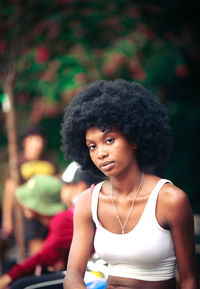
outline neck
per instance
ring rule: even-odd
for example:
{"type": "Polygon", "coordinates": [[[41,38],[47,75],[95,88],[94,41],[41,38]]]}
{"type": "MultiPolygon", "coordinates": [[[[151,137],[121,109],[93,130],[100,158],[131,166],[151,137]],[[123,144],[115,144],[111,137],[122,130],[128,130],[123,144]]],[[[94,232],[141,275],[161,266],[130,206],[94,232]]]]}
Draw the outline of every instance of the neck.
{"type": "Polygon", "coordinates": [[[119,176],[111,177],[110,180],[114,194],[126,197],[127,196],[131,194],[129,193],[135,193],[141,180],[142,175],[142,171],[138,168],[140,167],[133,167],[129,170],[126,170],[126,172],[119,176]]]}
{"type": "Polygon", "coordinates": [[[41,155],[42,154],[35,154],[34,152],[26,151],[25,150],[24,155],[25,159],[30,160],[36,160],[40,159],[41,155]]]}

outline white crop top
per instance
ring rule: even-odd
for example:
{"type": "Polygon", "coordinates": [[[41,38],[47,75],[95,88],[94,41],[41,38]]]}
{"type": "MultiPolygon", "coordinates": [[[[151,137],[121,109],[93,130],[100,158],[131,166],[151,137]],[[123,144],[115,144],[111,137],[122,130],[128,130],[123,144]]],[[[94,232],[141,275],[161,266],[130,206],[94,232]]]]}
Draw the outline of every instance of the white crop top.
{"type": "Polygon", "coordinates": [[[100,223],[97,216],[98,200],[98,196],[102,186],[103,182],[95,186],[92,195],[92,216],[97,228],[94,241],[94,246],[97,254],[109,264],[109,275],[130,278],[147,281],[159,281],[171,279],[175,276],[176,266],[176,260],[173,241],[170,231],[163,228],[159,225],[156,219],[156,203],[158,194],[161,188],[169,180],[161,179],[158,182],[151,193],[139,221],[133,230],[124,234],[115,234],[105,229],[100,223]]]}

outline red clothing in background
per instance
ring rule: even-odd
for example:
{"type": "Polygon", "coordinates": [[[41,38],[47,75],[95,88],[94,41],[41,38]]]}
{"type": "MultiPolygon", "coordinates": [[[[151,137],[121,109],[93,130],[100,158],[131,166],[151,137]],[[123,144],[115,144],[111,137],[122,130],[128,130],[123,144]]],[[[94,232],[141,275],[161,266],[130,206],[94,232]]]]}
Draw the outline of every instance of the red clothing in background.
{"type": "Polygon", "coordinates": [[[13,266],[11,270],[6,273],[10,276],[13,281],[21,277],[33,274],[37,265],[41,265],[42,268],[46,268],[49,266],[54,266],[57,262],[61,261],[66,264],[71,243],[72,239],[73,231],[73,216],[74,206],[66,211],[61,212],[52,217],[49,227],[48,235],[44,242],[44,243],[41,249],[37,254],[30,257],[20,264],[13,266]]]}

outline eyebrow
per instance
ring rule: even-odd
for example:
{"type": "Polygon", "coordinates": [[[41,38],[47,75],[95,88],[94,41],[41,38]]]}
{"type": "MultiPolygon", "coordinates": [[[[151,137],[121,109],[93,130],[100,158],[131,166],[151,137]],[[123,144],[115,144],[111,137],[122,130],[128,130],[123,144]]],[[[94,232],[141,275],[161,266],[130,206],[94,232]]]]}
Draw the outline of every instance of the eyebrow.
{"type": "Polygon", "coordinates": [[[112,128],[108,128],[110,129],[105,129],[103,136],[105,136],[111,132],[113,132],[112,128]]]}
{"type": "MultiPolygon", "coordinates": [[[[107,130],[106,128],[104,132],[103,130],[102,138],[103,138],[108,134],[112,132],[113,132],[112,128],[108,128],[107,130]]],[[[88,139],[84,140],[87,142],[85,143],[90,142],[94,142],[92,140],[88,139]]]]}

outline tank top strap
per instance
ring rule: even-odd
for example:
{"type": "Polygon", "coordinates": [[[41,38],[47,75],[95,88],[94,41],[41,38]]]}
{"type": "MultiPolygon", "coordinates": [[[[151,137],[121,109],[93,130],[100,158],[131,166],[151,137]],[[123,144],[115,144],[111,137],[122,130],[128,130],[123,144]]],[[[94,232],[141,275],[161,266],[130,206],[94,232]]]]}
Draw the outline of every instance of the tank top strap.
{"type": "Polygon", "coordinates": [[[94,221],[96,226],[100,225],[98,220],[97,215],[98,201],[99,193],[104,182],[104,181],[102,182],[97,184],[94,188],[92,194],[92,199],[91,206],[93,221],[94,221]]]}
{"type": "Polygon", "coordinates": [[[153,202],[154,205],[156,205],[158,195],[163,185],[167,183],[171,183],[172,185],[172,182],[166,179],[160,179],[155,186],[152,191],[149,197],[148,203],[151,203],[151,207],[153,202]]]}

